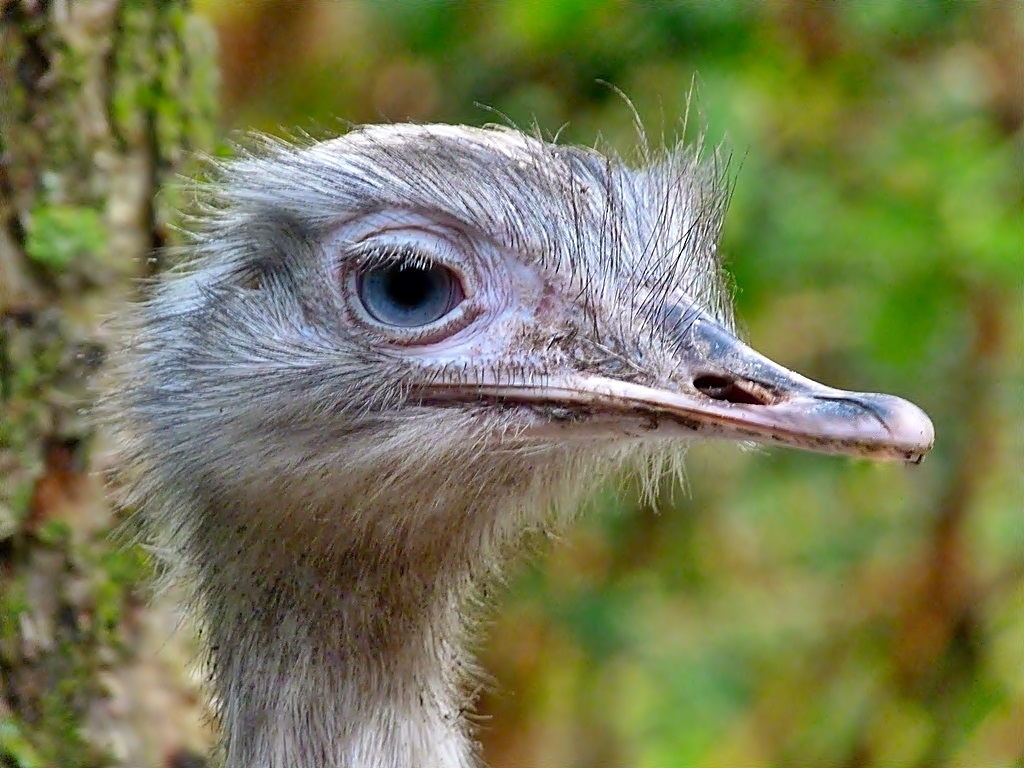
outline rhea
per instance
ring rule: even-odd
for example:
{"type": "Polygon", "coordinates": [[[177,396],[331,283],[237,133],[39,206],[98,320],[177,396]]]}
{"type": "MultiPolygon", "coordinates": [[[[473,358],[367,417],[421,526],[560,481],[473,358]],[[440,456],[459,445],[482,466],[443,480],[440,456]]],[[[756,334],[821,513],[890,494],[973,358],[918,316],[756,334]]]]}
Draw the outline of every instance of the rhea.
{"type": "Polygon", "coordinates": [[[738,340],[716,248],[728,191],[714,163],[683,147],[644,151],[635,169],[610,153],[550,143],[514,130],[430,125],[391,125],[359,128],[333,141],[294,143],[265,140],[216,170],[200,191],[185,257],[131,314],[116,390],[109,404],[133,478],[130,503],[171,568],[190,586],[208,654],[208,669],[227,768],[468,768],[480,763],[471,721],[474,666],[468,650],[482,592],[535,534],[566,524],[583,495],[619,472],[633,472],[649,483],[676,468],[690,439],[709,437],[916,463],[932,447],[933,429],[924,412],[898,397],[836,390],[789,371],[738,340]]]}

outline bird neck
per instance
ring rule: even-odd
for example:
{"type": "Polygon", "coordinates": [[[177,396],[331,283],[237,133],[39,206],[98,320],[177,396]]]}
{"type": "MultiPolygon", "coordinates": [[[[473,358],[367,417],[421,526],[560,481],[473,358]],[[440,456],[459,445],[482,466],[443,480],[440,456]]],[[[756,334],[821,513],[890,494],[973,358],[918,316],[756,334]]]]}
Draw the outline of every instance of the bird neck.
{"type": "MultiPolygon", "coordinates": [[[[473,711],[476,668],[466,648],[481,596],[510,558],[525,549],[525,539],[566,523],[562,513],[576,509],[584,464],[572,461],[576,453],[547,451],[528,464],[519,456],[515,472],[501,471],[508,461],[485,454],[447,474],[409,472],[387,487],[388,493],[372,492],[372,478],[353,479],[352,468],[337,484],[303,485],[318,491],[303,498],[295,487],[286,506],[280,506],[281,495],[268,485],[194,490],[196,505],[183,516],[190,523],[181,554],[197,571],[193,580],[203,615],[215,698],[221,721],[228,768],[469,768],[479,764],[468,716],[473,711]]],[[[180,506],[172,512],[183,520],[180,506]]]]}
{"type": "Polygon", "coordinates": [[[465,713],[471,704],[463,695],[464,671],[471,665],[460,642],[460,594],[435,594],[425,588],[418,603],[410,603],[394,591],[374,592],[375,584],[334,584],[335,595],[326,595],[326,583],[305,583],[290,576],[287,584],[267,584],[236,603],[235,613],[209,622],[208,634],[229,768],[467,768],[473,764],[474,748],[465,723],[465,713]]]}
{"type": "MultiPolygon", "coordinates": [[[[246,559],[232,558],[227,550],[212,559],[218,564],[204,571],[205,631],[228,768],[468,768],[477,765],[475,744],[466,717],[474,703],[467,684],[474,668],[464,643],[467,604],[479,580],[468,565],[455,570],[437,564],[460,561],[450,552],[397,551],[394,546],[373,548],[365,542],[319,544],[314,540],[280,540],[276,548],[269,543],[248,546],[246,559]]],[[[344,511],[335,511],[335,519],[343,519],[344,511]]]]}

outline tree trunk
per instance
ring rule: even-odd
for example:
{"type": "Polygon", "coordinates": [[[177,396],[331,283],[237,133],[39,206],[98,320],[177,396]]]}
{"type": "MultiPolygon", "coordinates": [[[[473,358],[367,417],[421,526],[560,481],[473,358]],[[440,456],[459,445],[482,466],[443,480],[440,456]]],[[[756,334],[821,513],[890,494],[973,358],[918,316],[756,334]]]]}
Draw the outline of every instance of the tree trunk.
{"type": "Polygon", "coordinates": [[[111,538],[118,514],[103,499],[104,447],[88,425],[89,375],[101,368],[107,345],[100,321],[130,295],[132,278],[156,268],[151,254],[171,236],[165,217],[174,193],[160,191],[195,151],[211,147],[214,74],[211,33],[182,0],[0,0],[0,766],[69,768],[116,765],[135,768],[189,764],[187,754],[204,752],[209,738],[199,724],[200,698],[183,673],[185,652],[175,659],[174,613],[149,603],[146,558],[137,550],[111,538]]]}

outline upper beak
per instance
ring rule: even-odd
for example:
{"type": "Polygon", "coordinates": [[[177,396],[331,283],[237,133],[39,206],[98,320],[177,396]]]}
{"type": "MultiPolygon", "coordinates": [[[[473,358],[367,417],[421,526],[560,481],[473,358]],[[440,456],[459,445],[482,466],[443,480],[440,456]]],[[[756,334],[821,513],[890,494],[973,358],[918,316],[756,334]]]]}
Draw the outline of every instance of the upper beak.
{"type": "MultiPolygon", "coordinates": [[[[579,432],[587,426],[639,437],[692,434],[778,444],[817,452],[919,463],[934,444],[934,429],[928,416],[914,404],[892,395],[847,391],[831,388],[795,373],[751,349],[709,316],[700,312],[682,328],[669,328],[677,343],[676,372],[668,384],[657,388],[602,376],[579,373],[550,376],[536,384],[516,382],[481,383],[471,387],[476,396],[552,407],[555,414],[561,407],[568,416],[548,423],[547,430],[579,432]]],[[[679,310],[671,306],[664,316],[678,327],[679,310]]],[[[455,395],[448,387],[447,396],[455,395]]]]}

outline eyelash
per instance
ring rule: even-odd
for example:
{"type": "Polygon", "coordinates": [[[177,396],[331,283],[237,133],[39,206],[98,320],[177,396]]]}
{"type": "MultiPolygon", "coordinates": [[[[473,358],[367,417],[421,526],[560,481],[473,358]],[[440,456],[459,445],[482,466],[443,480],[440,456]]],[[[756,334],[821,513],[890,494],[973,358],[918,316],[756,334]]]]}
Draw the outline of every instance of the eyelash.
{"type": "MultiPolygon", "coordinates": [[[[394,247],[380,245],[371,247],[360,251],[355,255],[359,271],[381,265],[398,266],[425,269],[435,266],[439,263],[422,249],[414,246],[405,244],[394,247]]],[[[461,274],[456,270],[452,269],[457,274],[461,274]]]]}

